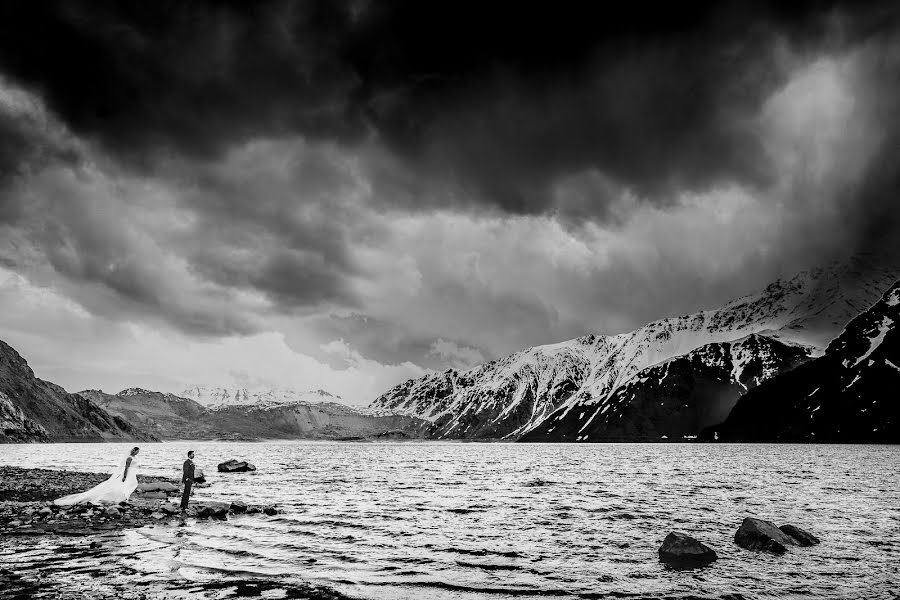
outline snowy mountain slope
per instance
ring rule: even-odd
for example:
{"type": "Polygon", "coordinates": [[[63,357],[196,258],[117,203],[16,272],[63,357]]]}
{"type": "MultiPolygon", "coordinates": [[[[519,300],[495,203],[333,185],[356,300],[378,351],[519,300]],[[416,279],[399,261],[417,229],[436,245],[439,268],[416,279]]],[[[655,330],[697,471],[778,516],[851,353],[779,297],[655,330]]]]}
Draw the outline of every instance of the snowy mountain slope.
{"type": "Polygon", "coordinates": [[[431,422],[430,435],[439,438],[516,438],[538,427],[550,414],[560,420],[574,407],[600,404],[641,371],[710,344],[732,342],[753,334],[766,335],[787,344],[812,344],[811,351],[818,354],[852,317],[877,301],[900,274],[895,266],[886,266],[869,256],[857,256],[850,260],[799,274],[788,280],[777,281],[758,294],[742,297],[718,309],[656,321],[629,333],[610,336],[590,335],[561,343],[531,348],[462,372],[451,369],[400,384],[376,399],[371,407],[415,416],[431,422]]]}
{"type": "Polygon", "coordinates": [[[180,397],[188,398],[206,407],[213,408],[236,405],[264,407],[298,403],[342,402],[341,398],[323,390],[307,391],[302,392],[288,389],[267,389],[249,390],[245,388],[237,388],[202,386],[193,386],[181,392],[180,397]]]}
{"type": "Polygon", "coordinates": [[[900,385],[900,281],[884,295],[883,299],[851,322],[840,336],[830,344],[823,355],[793,370],[773,378],[743,396],[724,422],[707,430],[705,437],[713,439],[716,432],[723,441],[783,441],[900,443],[900,405],[897,401],[897,390],[900,385]]]}
{"type": "Polygon", "coordinates": [[[808,348],[783,343],[768,337],[755,334],[734,342],[709,344],[644,370],[620,387],[600,403],[578,403],[551,416],[519,439],[526,442],[564,442],[631,441],[694,438],[706,427],[722,422],[745,392],[777,374],[791,369],[809,359],[808,348]]]}

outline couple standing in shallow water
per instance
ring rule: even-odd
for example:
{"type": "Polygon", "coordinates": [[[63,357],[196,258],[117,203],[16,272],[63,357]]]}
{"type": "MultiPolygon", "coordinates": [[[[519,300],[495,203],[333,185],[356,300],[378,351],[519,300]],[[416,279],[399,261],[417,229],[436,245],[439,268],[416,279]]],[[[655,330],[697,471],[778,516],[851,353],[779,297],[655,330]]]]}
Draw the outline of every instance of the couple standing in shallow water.
{"type": "MultiPolygon", "coordinates": [[[[101,504],[116,504],[127,501],[137,487],[137,458],[140,451],[140,447],[134,447],[107,480],[86,491],[65,496],[54,501],[55,505],[68,506],[84,503],[101,504]]],[[[194,451],[188,451],[186,460],[183,465],[182,481],[184,489],[181,501],[181,509],[186,510],[195,478],[194,451]]]]}

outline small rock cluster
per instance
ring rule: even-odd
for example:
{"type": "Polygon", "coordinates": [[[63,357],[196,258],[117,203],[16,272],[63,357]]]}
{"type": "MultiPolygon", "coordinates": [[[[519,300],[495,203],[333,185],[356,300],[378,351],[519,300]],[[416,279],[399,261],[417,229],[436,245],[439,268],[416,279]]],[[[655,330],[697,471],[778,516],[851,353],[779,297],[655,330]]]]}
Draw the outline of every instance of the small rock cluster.
{"type": "Polygon", "coordinates": [[[756,518],[746,517],[736,533],[734,540],[737,545],[749,550],[760,550],[780,555],[786,552],[789,546],[796,546],[807,547],[820,543],[820,540],[813,535],[793,525],[784,525],[777,528],[774,523],[756,518]]]}
{"type": "MultiPolygon", "coordinates": [[[[746,517],[735,534],[734,541],[738,546],[750,550],[763,551],[778,555],[785,553],[790,546],[806,547],[821,543],[816,536],[794,525],[784,525],[777,527],[774,523],[756,518],[746,517]]],[[[718,558],[715,551],[696,539],[681,532],[672,532],[664,540],[658,551],[660,560],[670,565],[690,568],[707,565],[718,558]]]]}
{"type": "Polygon", "coordinates": [[[263,507],[255,506],[251,506],[242,501],[233,501],[231,502],[208,502],[200,505],[196,512],[197,518],[205,518],[221,520],[227,520],[229,515],[244,514],[264,514],[270,516],[280,514],[280,511],[273,505],[263,507]]]}

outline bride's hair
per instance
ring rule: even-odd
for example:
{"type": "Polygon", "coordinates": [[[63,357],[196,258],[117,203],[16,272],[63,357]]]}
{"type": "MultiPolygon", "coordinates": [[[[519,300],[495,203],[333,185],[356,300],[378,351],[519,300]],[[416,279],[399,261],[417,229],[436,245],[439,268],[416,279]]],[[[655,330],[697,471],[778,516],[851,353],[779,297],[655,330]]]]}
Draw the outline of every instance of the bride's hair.
{"type": "Polygon", "coordinates": [[[131,455],[134,455],[135,453],[135,452],[139,451],[139,447],[133,447],[131,451],[131,455]]]}

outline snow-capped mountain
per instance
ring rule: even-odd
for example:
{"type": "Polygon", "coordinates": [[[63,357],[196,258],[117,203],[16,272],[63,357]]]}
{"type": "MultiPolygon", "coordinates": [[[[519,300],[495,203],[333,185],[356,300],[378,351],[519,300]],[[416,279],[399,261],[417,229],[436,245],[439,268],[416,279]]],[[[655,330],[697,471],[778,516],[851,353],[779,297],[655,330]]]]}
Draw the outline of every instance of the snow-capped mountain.
{"type": "Polygon", "coordinates": [[[706,427],[724,421],[743,393],[765,380],[793,368],[809,359],[808,349],[802,346],[785,344],[769,337],[754,334],[736,341],[709,344],[644,370],[621,386],[600,403],[579,402],[552,415],[522,437],[520,441],[535,442],[658,441],[664,439],[677,440],[694,437],[706,427]]]}
{"type": "Polygon", "coordinates": [[[839,337],[830,343],[823,356],[769,380],[741,398],[725,422],[707,430],[706,437],[725,440],[754,441],[871,442],[900,443],[900,405],[897,401],[897,390],[900,385],[900,282],[896,282],[879,302],[853,320],[839,337]]]}
{"type": "Polygon", "coordinates": [[[329,393],[323,390],[301,391],[286,389],[263,389],[249,390],[245,388],[237,388],[202,386],[193,386],[181,392],[179,396],[193,400],[206,407],[215,408],[234,405],[263,407],[302,403],[343,402],[340,397],[329,393]]]}
{"type": "Polygon", "coordinates": [[[858,256],[847,261],[801,273],[790,279],[777,281],[758,294],[738,298],[719,309],[702,311],[691,315],[661,319],[629,333],[608,336],[590,335],[569,341],[531,348],[462,372],[453,369],[410,380],[391,389],[373,402],[372,407],[415,416],[431,422],[430,435],[440,438],[517,438],[535,429],[550,416],[560,421],[576,406],[585,411],[600,411],[616,391],[647,369],[712,344],[732,343],[754,334],[778,341],[783,345],[800,347],[809,354],[820,355],[828,342],[855,316],[876,302],[900,275],[894,264],[882,264],[871,256],[858,256]]]}

